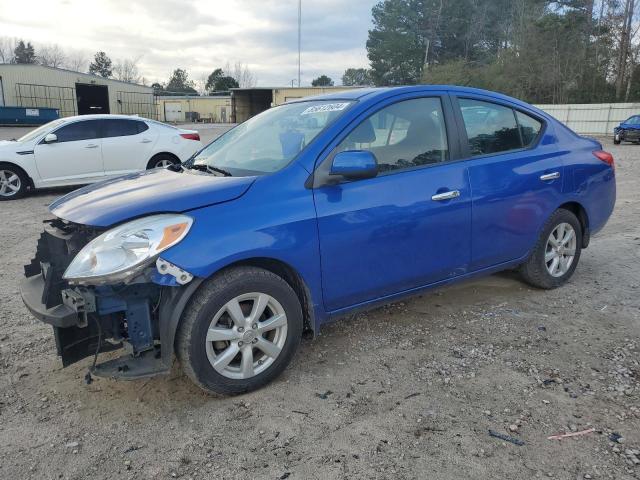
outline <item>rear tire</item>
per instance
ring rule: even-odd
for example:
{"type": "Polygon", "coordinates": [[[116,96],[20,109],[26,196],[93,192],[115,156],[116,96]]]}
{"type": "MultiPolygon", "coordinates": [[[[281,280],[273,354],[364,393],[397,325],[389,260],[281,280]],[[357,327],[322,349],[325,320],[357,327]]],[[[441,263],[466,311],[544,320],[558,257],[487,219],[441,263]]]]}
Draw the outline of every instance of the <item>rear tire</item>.
{"type": "Polygon", "coordinates": [[[179,159],[178,159],[172,155],[168,154],[157,154],[148,162],[147,169],[161,168],[165,168],[172,165],[176,165],[181,163],[179,159]]]}
{"type": "Polygon", "coordinates": [[[248,392],[259,388],[272,381],[283,372],[293,357],[299,345],[303,329],[303,317],[300,302],[296,294],[286,281],[269,271],[249,266],[233,268],[222,272],[202,285],[191,300],[183,315],[176,339],[176,353],[186,375],[201,388],[209,393],[232,395],[248,392]]]}
{"type": "Polygon", "coordinates": [[[0,201],[4,201],[13,200],[21,198],[26,194],[29,184],[29,180],[26,174],[21,169],[16,167],[13,165],[0,163],[0,201]]]}
{"type": "Polygon", "coordinates": [[[570,211],[563,209],[558,209],[551,216],[543,228],[539,238],[528,260],[520,268],[521,275],[526,282],[535,287],[545,289],[551,289],[556,288],[566,283],[573,274],[579,261],[582,245],[582,227],[576,216],[570,211]]]}

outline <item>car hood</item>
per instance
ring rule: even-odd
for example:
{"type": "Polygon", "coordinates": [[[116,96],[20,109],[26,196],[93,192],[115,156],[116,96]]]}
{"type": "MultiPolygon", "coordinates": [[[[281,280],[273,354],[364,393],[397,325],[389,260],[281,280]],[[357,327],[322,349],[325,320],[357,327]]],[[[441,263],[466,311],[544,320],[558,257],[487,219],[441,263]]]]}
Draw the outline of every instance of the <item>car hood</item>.
{"type": "Polygon", "coordinates": [[[21,147],[22,147],[26,146],[24,144],[16,141],[0,141],[0,150],[3,151],[9,151],[14,152],[21,149],[21,147]]]}
{"type": "Polygon", "coordinates": [[[219,177],[206,173],[190,170],[174,171],[166,169],[156,169],[108,180],[81,188],[62,197],[51,204],[49,209],[55,216],[75,223],[100,227],[107,227],[131,219],[154,213],[182,212],[235,199],[243,195],[255,180],[256,177],[219,177]]]}

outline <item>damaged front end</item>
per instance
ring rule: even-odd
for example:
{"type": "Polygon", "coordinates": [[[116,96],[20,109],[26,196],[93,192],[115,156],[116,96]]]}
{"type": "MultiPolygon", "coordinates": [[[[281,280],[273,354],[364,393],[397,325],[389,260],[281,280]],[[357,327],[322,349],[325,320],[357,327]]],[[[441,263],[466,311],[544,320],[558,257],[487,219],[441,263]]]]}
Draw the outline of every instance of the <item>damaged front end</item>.
{"type": "Polygon", "coordinates": [[[53,326],[58,354],[64,367],[98,353],[124,348],[124,355],[93,367],[91,372],[99,376],[128,379],[142,378],[170,372],[175,332],[181,314],[189,298],[201,281],[187,272],[156,256],[130,270],[132,274],[125,277],[121,275],[113,282],[107,277],[80,279],[65,279],[64,275],[70,265],[89,243],[107,233],[103,230],[54,219],[47,222],[45,230],[40,236],[35,257],[25,267],[25,277],[21,286],[21,293],[24,303],[36,318],[53,326]]]}

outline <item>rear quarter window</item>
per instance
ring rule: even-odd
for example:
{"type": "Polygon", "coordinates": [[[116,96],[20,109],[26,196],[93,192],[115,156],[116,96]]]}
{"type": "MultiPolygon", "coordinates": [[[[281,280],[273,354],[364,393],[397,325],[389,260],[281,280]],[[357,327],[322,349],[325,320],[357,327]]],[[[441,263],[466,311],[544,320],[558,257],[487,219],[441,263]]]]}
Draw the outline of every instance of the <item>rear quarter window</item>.
{"type": "Polygon", "coordinates": [[[530,116],[519,111],[516,111],[516,115],[521,134],[524,147],[528,147],[534,143],[542,128],[542,123],[538,120],[530,116]]]}

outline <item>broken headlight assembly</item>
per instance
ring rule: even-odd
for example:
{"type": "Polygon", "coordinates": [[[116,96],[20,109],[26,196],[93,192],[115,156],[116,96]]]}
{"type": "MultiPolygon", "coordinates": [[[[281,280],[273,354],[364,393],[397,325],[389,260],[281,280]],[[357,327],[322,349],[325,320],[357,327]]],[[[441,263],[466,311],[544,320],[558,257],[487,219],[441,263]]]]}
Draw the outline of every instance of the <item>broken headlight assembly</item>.
{"type": "Polygon", "coordinates": [[[99,284],[119,282],[126,282],[155,260],[161,252],[179,243],[188,233],[193,222],[191,217],[178,214],[162,214],[145,217],[125,223],[106,232],[89,242],[73,259],[62,277],[72,284],[99,284]]]}

